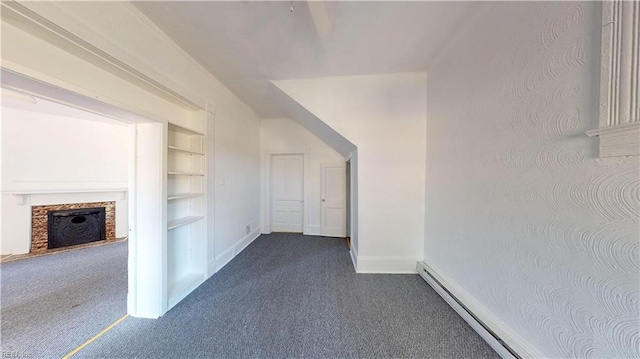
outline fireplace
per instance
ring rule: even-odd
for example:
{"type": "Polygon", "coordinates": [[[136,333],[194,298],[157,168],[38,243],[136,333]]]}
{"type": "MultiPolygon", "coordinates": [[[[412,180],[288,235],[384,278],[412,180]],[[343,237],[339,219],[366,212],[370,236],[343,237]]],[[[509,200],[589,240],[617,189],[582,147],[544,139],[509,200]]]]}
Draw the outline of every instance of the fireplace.
{"type": "Polygon", "coordinates": [[[71,203],[32,206],[32,231],[31,254],[39,254],[65,247],[90,243],[96,241],[115,241],[115,219],[116,215],[115,206],[115,200],[105,202],[71,203]]]}
{"type": "Polygon", "coordinates": [[[49,211],[48,216],[48,249],[64,247],[104,240],[106,229],[105,217],[106,212],[104,207],[78,209],[49,211]]]}

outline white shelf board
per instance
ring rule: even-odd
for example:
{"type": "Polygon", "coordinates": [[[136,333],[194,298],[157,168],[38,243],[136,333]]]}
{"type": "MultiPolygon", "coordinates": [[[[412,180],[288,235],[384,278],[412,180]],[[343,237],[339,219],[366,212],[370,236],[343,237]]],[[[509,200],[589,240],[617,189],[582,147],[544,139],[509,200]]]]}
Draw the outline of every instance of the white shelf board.
{"type": "Polygon", "coordinates": [[[192,223],[196,222],[204,218],[203,216],[186,216],[188,217],[184,217],[167,221],[167,226],[168,230],[171,230],[192,223]]]}
{"type": "Polygon", "coordinates": [[[195,272],[191,272],[184,275],[171,283],[168,284],[168,307],[171,308],[172,307],[183,299],[203,282],[204,277],[204,273],[195,272]]]}
{"type": "Polygon", "coordinates": [[[186,153],[191,154],[200,155],[204,155],[204,152],[194,151],[181,148],[174,146],[168,146],[168,149],[171,151],[186,153]]]}
{"type": "Polygon", "coordinates": [[[177,194],[169,195],[167,199],[170,201],[172,200],[176,200],[180,199],[189,198],[199,197],[204,195],[204,193],[179,193],[181,194],[177,194]]]}
{"type": "Polygon", "coordinates": [[[168,172],[168,175],[176,175],[193,176],[204,176],[204,173],[185,172],[170,171],[172,172],[168,172]]]}
{"type": "Polygon", "coordinates": [[[168,129],[172,131],[183,133],[189,135],[195,135],[204,136],[204,134],[198,131],[191,129],[178,125],[171,123],[168,124],[168,129]]]}

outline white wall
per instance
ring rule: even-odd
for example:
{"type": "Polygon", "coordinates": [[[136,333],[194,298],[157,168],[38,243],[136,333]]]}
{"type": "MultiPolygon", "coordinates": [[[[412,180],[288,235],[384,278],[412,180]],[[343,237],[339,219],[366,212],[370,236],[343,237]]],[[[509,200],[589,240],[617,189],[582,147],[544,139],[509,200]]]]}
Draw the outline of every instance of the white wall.
{"type": "Polygon", "coordinates": [[[265,151],[269,149],[300,149],[305,148],[309,150],[308,160],[309,182],[309,205],[304,207],[309,213],[305,233],[312,235],[320,235],[321,231],[321,162],[345,162],[345,158],[323,142],[294,119],[286,118],[262,119],[261,137],[263,162],[262,171],[262,188],[261,205],[262,211],[261,226],[268,226],[269,222],[265,216],[266,210],[265,195],[267,190],[266,185],[266,175],[264,165],[265,151]]]}
{"type": "Polygon", "coordinates": [[[2,254],[20,254],[29,252],[31,240],[31,206],[36,205],[102,201],[116,201],[116,238],[126,237],[128,232],[127,215],[126,193],[110,193],[102,190],[122,188],[126,191],[128,180],[129,150],[129,134],[127,125],[105,118],[103,122],[97,122],[97,116],[88,114],[85,119],[10,108],[3,105],[2,116],[2,212],[3,229],[0,245],[2,254]],[[54,192],[85,189],[88,193],[42,193],[29,195],[25,204],[19,204],[15,196],[7,193],[19,191],[54,192]]]}
{"type": "Polygon", "coordinates": [[[358,272],[415,272],[416,261],[422,259],[424,231],[424,180],[425,172],[426,80],[423,73],[382,75],[283,81],[273,82],[283,91],[357,147],[358,203],[358,272]]]}
{"type": "Polygon", "coordinates": [[[251,240],[258,236],[260,231],[260,121],[250,109],[240,102],[234,103],[230,101],[227,110],[216,113],[215,130],[215,175],[216,181],[215,204],[215,248],[217,267],[225,264],[231,259],[251,240]],[[246,225],[250,226],[249,233],[246,233],[246,225]]]}
{"type": "Polygon", "coordinates": [[[444,278],[452,291],[528,355],[539,357],[639,357],[639,231],[640,201],[639,162],[637,157],[598,159],[596,141],[585,136],[585,131],[598,127],[599,36],[601,29],[599,3],[545,2],[500,2],[492,5],[476,19],[474,25],[460,35],[429,68],[428,93],[425,262],[444,278]]]}

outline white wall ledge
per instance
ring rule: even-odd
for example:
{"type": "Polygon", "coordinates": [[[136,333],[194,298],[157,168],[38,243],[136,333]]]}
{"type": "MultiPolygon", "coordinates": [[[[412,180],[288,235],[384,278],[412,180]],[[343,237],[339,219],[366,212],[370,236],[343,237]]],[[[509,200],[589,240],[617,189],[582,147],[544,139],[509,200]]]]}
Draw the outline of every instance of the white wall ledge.
{"type": "Polygon", "coordinates": [[[53,190],[25,190],[7,191],[3,191],[2,194],[17,195],[43,194],[55,194],[76,193],[80,193],[113,192],[127,192],[129,188],[97,188],[95,189],[81,189],[75,190],[71,189],[53,190]]]}
{"type": "Polygon", "coordinates": [[[599,157],[604,158],[608,157],[627,156],[635,156],[640,155],[640,122],[633,122],[635,123],[624,124],[600,128],[588,131],[585,133],[590,137],[598,136],[600,141],[599,150],[599,157]]]}
{"type": "Polygon", "coordinates": [[[17,200],[15,204],[22,206],[26,204],[30,196],[35,195],[65,194],[86,193],[120,193],[119,199],[123,200],[126,199],[126,193],[128,192],[128,188],[97,188],[93,189],[65,189],[43,190],[26,190],[6,191],[2,191],[2,195],[11,195],[15,196],[17,200]]]}

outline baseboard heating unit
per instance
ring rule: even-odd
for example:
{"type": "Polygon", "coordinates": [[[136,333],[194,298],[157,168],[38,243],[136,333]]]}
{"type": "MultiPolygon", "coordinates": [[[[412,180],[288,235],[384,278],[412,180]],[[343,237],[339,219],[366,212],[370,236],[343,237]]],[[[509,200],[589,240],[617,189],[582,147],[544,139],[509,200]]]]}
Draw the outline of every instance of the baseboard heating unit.
{"type": "Polygon", "coordinates": [[[422,262],[418,262],[416,269],[420,276],[448,303],[475,331],[503,358],[512,358],[521,359],[522,357],[506,343],[492,330],[470,310],[453,294],[443,285],[442,281],[426,263],[422,262]]]}

